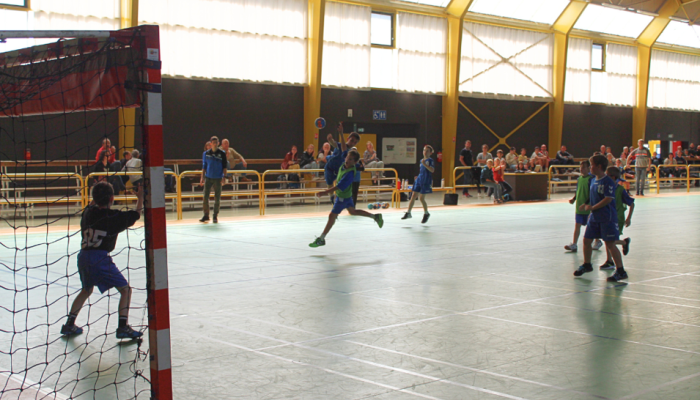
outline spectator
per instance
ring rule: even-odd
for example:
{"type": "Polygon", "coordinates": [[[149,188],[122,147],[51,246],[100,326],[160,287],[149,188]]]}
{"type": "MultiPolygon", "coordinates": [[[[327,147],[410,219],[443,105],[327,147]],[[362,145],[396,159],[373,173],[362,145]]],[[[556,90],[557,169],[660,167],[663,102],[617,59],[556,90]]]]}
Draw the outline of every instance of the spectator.
{"type": "Polygon", "coordinates": [[[486,167],[482,169],[481,179],[481,183],[488,188],[493,190],[495,194],[494,200],[494,204],[502,203],[501,186],[495,182],[494,177],[494,164],[493,159],[488,159],[486,167]]]}
{"type": "Polygon", "coordinates": [[[322,169],[325,167],[327,160],[328,156],[332,155],[331,150],[331,145],[327,142],[323,144],[322,150],[318,155],[317,159],[319,168],[322,169]]]}
{"type": "MultiPolygon", "coordinates": [[[[126,164],[123,170],[126,172],[143,172],[143,167],[142,160],[139,158],[140,154],[138,150],[133,150],[131,153],[131,158],[126,164]]],[[[140,187],[143,183],[143,175],[128,175],[130,181],[136,192],[139,193],[140,187]]]]}
{"type": "Polygon", "coordinates": [[[204,152],[205,152],[211,149],[212,145],[211,141],[207,141],[205,144],[204,148],[204,152]]]}
{"type": "Polygon", "coordinates": [[[669,153],[667,157],[665,159],[663,163],[664,167],[660,168],[659,171],[661,177],[669,177],[675,175],[675,168],[671,167],[667,167],[675,164],[674,154],[670,153],[669,153]]]}
{"type": "MultiPolygon", "coordinates": [[[[94,167],[94,173],[100,173],[109,172],[109,159],[110,151],[107,149],[98,154],[98,160],[94,167]]],[[[107,180],[107,176],[97,176],[95,181],[99,182],[107,180]]]]}
{"type": "Polygon", "coordinates": [[[567,150],[566,146],[562,145],[560,149],[560,151],[558,151],[556,155],[556,159],[559,165],[575,165],[575,163],[573,155],[567,152],[567,150]]]}
{"type": "Polygon", "coordinates": [[[291,151],[287,153],[281,165],[281,169],[298,169],[300,168],[299,164],[299,160],[297,151],[297,146],[293,145],[291,151]]]}
{"type": "MultiPolygon", "coordinates": [[[[127,163],[132,157],[132,153],[128,151],[124,151],[123,154],[123,158],[119,161],[120,167],[118,170],[120,171],[124,170],[124,168],[127,163]]],[[[122,183],[125,184],[128,180],[129,182],[129,177],[126,175],[122,176],[121,177],[122,183]]]]}
{"type": "MultiPolygon", "coordinates": [[[[493,179],[498,182],[501,187],[502,191],[502,196],[505,202],[505,197],[512,191],[512,187],[509,183],[504,180],[504,174],[507,168],[507,163],[505,160],[501,160],[499,175],[499,179],[493,179]]],[[[494,174],[494,178],[496,178],[496,174],[494,174]]]]}
{"type": "Polygon", "coordinates": [[[530,160],[530,168],[536,172],[540,172],[542,169],[544,164],[543,163],[544,156],[541,152],[539,146],[535,146],[532,154],[530,160]]]}
{"type": "MultiPolygon", "coordinates": [[[[384,168],[384,163],[378,158],[377,153],[374,149],[373,143],[369,141],[366,143],[367,150],[364,152],[362,161],[364,165],[364,168],[384,168]]],[[[383,177],[383,173],[379,172],[372,172],[373,183],[378,184],[380,177],[383,177]]]]}
{"type": "Polygon", "coordinates": [[[98,162],[100,161],[100,157],[102,152],[107,152],[108,158],[108,164],[111,164],[115,162],[115,155],[113,151],[112,150],[113,146],[111,146],[111,142],[109,138],[104,138],[102,144],[102,145],[98,150],[96,154],[96,161],[98,162]]]}
{"type": "Polygon", "coordinates": [[[691,143],[690,142],[688,151],[691,156],[697,157],[699,154],[694,143],[691,143]]]}
{"type": "MultiPolygon", "coordinates": [[[[492,154],[488,150],[488,145],[484,144],[482,147],[482,152],[477,155],[477,164],[479,168],[480,178],[481,183],[484,183],[482,178],[483,174],[483,170],[487,168],[488,160],[492,160],[493,158],[492,154]]],[[[481,191],[478,187],[478,197],[481,197],[481,191]]],[[[490,192],[487,190],[486,195],[488,197],[490,192]]]]}
{"type": "Polygon", "coordinates": [[[606,152],[603,154],[607,156],[607,154],[612,154],[612,151],[610,146],[606,146],[606,152]]]}
{"type": "Polygon", "coordinates": [[[622,162],[623,167],[626,166],[626,162],[629,155],[629,149],[626,145],[625,147],[624,145],[623,150],[619,158],[620,160],[621,158],[622,162]]]}
{"type": "Polygon", "coordinates": [[[519,156],[518,157],[518,163],[522,163],[524,167],[524,170],[527,170],[527,167],[529,163],[529,159],[527,155],[527,151],[526,148],[521,148],[521,152],[519,156]]]}
{"type": "Polygon", "coordinates": [[[546,172],[548,169],[551,161],[549,155],[546,144],[542,144],[540,148],[540,154],[541,152],[543,157],[542,160],[544,171],[542,172],[546,172]]]}
{"type": "Polygon", "coordinates": [[[688,163],[684,157],[682,152],[680,148],[676,151],[674,162],[677,165],[681,165],[678,167],[676,167],[676,176],[679,177],[683,177],[687,175],[687,170],[683,165],[689,164],[688,163]]]}
{"type": "Polygon", "coordinates": [[[518,161],[515,172],[518,173],[522,173],[527,172],[527,168],[526,164],[521,161],[518,161]]]}
{"type": "Polygon", "coordinates": [[[599,151],[601,155],[605,156],[607,153],[607,148],[609,148],[604,145],[601,145],[599,151]]]}
{"type": "MultiPolygon", "coordinates": [[[[300,158],[299,165],[301,169],[317,169],[319,168],[318,164],[315,160],[315,146],[312,144],[308,144],[306,151],[302,152],[300,158]]],[[[318,173],[314,173],[313,176],[316,177],[318,173]]]]}
{"type": "Polygon", "coordinates": [[[608,161],[608,165],[610,166],[614,166],[615,164],[615,159],[612,153],[608,153],[607,152],[606,157],[608,161]]]}
{"type": "Polygon", "coordinates": [[[504,160],[504,154],[503,150],[499,149],[498,149],[496,154],[496,158],[494,158],[494,164],[496,164],[500,165],[500,161],[504,160]]]}
{"type": "Polygon", "coordinates": [[[508,154],[506,154],[505,158],[506,164],[510,170],[514,170],[517,168],[518,160],[518,156],[516,152],[516,148],[512,145],[508,154]]]}
{"type": "MultiPolygon", "coordinates": [[[[474,168],[474,160],[471,148],[471,140],[466,140],[464,147],[460,152],[459,157],[460,165],[471,168],[463,171],[463,185],[470,185],[476,183],[479,195],[481,191],[480,184],[480,168],[474,168]]],[[[463,195],[468,198],[472,197],[468,191],[468,187],[463,187],[463,195]]]]}
{"type": "Polygon", "coordinates": [[[645,189],[647,175],[650,169],[651,157],[650,151],[644,147],[644,139],[638,139],[638,148],[632,151],[629,156],[626,164],[629,166],[633,158],[635,159],[635,174],[636,180],[635,185],[638,196],[644,196],[644,187],[645,189]]]}
{"type": "MultiPolygon", "coordinates": [[[[247,162],[241,154],[231,147],[228,139],[223,139],[221,143],[221,149],[225,152],[227,160],[227,171],[234,170],[243,170],[247,169],[247,162]],[[240,159],[240,163],[236,162],[240,159]]],[[[250,182],[251,180],[244,173],[240,173],[240,181],[245,182],[250,182]]]]}
{"type": "Polygon", "coordinates": [[[209,221],[209,198],[213,186],[215,194],[215,199],[213,217],[213,223],[218,223],[218,216],[220,204],[222,181],[226,174],[227,161],[226,154],[218,145],[218,137],[214,136],[210,139],[211,144],[211,148],[204,153],[203,158],[203,167],[199,185],[204,185],[203,204],[203,216],[199,222],[205,222],[209,221]]]}

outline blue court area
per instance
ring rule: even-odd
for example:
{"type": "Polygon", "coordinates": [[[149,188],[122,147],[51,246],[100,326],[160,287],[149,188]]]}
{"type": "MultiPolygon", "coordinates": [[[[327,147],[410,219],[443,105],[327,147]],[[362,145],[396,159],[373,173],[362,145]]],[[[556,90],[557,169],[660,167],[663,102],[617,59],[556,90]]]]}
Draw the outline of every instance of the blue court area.
{"type": "MultiPolygon", "coordinates": [[[[563,202],[466,207],[435,207],[427,225],[420,225],[421,209],[414,209],[412,220],[401,221],[402,212],[385,212],[383,230],[369,219],[342,215],[327,238],[327,246],[312,250],[307,245],[322,231],[327,214],[225,220],[218,224],[174,224],[168,227],[168,241],[174,398],[185,399],[415,399],[696,399],[700,390],[700,213],[697,195],[637,198],[637,210],[624,236],[632,237],[631,252],[624,259],[630,282],[613,284],[604,281],[613,272],[597,270],[605,256],[600,250],[593,253],[594,272],[575,279],[572,272],[583,261],[582,251],[567,254],[562,247],[572,241],[573,206],[563,202]]],[[[97,365],[97,357],[80,365],[84,379],[72,387],[89,399],[98,383],[109,383],[99,399],[120,398],[145,386],[137,379],[116,390],[110,383],[132,375],[131,366],[148,370],[147,360],[129,364],[138,353],[135,345],[118,345],[113,336],[117,317],[101,318],[106,310],[116,308],[116,293],[112,299],[93,294],[90,333],[50,348],[56,355],[73,348],[100,353],[102,363],[125,362],[121,367],[90,375],[88,369],[97,365]]],[[[141,250],[114,257],[118,266],[130,261],[130,275],[136,287],[143,287],[141,250]]],[[[65,280],[36,296],[40,304],[48,296],[55,297],[65,310],[65,280]]],[[[130,321],[137,326],[143,322],[145,294],[137,290],[130,321]]],[[[31,333],[28,340],[46,341],[46,329],[31,333]]],[[[129,245],[136,246],[143,231],[130,232],[129,245]]],[[[77,274],[70,277],[71,292],[80,283],[77,274]]],[[[5,248],[0,253],[4,263],[12,257],[5,248]]],[[[60,310],[51,308],[51,318],[61,319],[60,310]]],[[[1,367],[6,371],[8,358],[3,354],[1,367]]],[[[49,328],[54,337],[61,324],[49,328]]],[[[127,246],[125,235],[116,248],[127,246]]],[[[75,360],[78,354],[69,354],[65,360],[75,360]]]]}

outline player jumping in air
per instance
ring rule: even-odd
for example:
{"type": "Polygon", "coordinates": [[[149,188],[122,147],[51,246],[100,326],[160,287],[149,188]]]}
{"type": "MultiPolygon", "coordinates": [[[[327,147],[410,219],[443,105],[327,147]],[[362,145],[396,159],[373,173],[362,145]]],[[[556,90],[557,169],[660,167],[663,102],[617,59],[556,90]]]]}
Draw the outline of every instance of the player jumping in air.
{"type": "Polygon", "coordinates": [[[115,336],[120,339],[136,339],[142,337],[142,332],[135,331],[127,324],[130,301],[132,290],[127,281],[112,260],[110,253],[115,247],[118,235],[133,225],[139,219],[143,204],[143,190],[137,191],[137,199],[136,210],[122,211],[110,209],[114,200],[114,192],[112,186],[108,183],[103,181],[96,184],[92,189],[93,202],[84,210],[81,221],[81,227],[82,237],[81,250],[78,256],[78,268],[82,285],[82,289],[75,299],[66,322],[62,327],[61,334],[67,336],[81,334],[83,329],[75,325],[75,321],[82,307],[96,285],[102,294],[114,286],[120,293],[119,309],[119,324],[115,336]]]}

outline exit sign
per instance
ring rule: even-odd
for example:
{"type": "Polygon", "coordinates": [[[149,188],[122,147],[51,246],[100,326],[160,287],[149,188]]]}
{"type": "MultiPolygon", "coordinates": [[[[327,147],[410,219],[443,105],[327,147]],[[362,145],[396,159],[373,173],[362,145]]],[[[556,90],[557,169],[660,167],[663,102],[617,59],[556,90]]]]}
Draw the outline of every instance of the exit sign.
{"type": "Polygon", "coordinates": [[[386,110],[374,110],[373,113],[373,120],[386,120],[386,110]]]}

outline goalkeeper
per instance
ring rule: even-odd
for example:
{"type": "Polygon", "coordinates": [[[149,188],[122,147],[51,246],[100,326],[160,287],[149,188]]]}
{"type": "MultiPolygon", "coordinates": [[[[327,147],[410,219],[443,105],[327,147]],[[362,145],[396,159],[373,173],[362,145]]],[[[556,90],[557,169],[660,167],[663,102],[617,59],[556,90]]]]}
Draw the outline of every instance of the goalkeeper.
{"type": "Polygon", "coordinates": [[[122,211],[110,209],[114,200],[114,192],[112,186],[108,183],[103,181],[96,184],[92,189],[93,202],[84,210],[81,221],[81,231],[82,235],[81,250],[78,256],[78,268],[82,285],[82,289],[74,301],[66,322],[62,327],[61,334],[67,336],[81,334],[83,329],[75,325],[75,321],[82,307],[92,292],[95,285],[103,293],[113,287],[117,288],[121,296],[119,303],[119,324],[115,336],[120,339],[136,339],[142,336],[142,332],[133,330],[128,324],[128,314],[132,289],[120,271],[113,262],[110,253],[115,247],[118,235],[133,225],[139,219],[143,204],[143,190],[138,190],[136,210],[122,211]]]}

